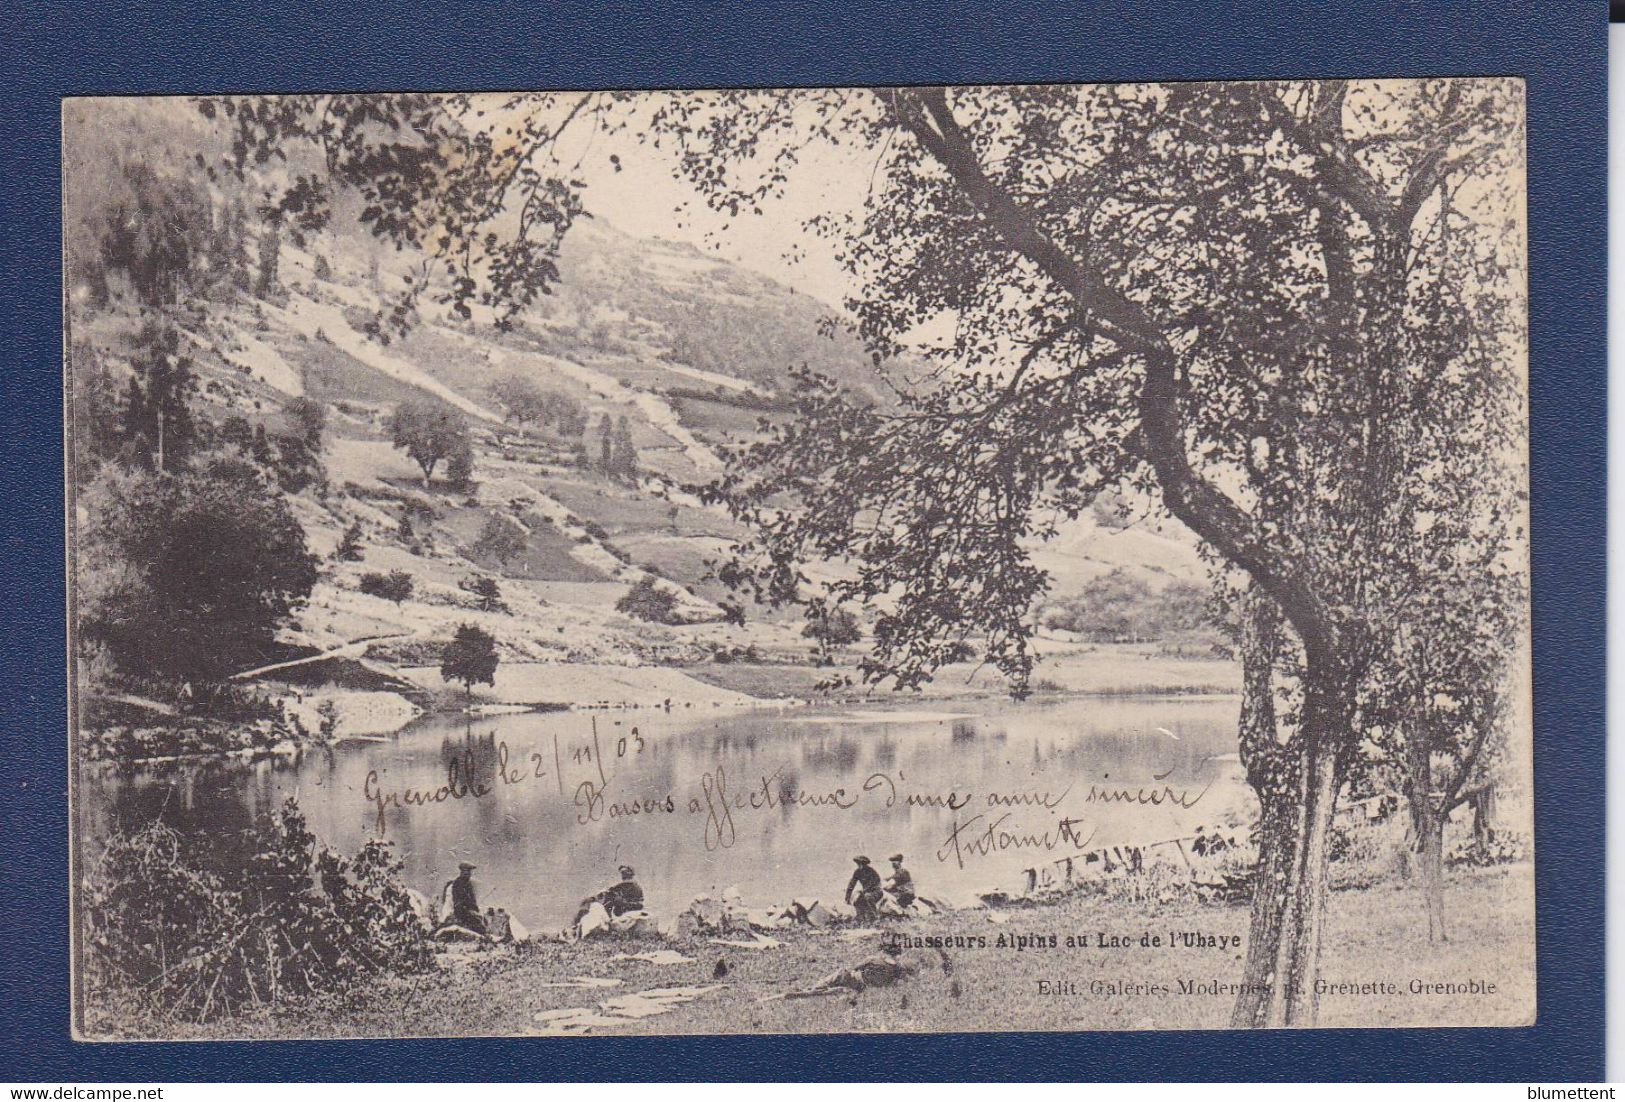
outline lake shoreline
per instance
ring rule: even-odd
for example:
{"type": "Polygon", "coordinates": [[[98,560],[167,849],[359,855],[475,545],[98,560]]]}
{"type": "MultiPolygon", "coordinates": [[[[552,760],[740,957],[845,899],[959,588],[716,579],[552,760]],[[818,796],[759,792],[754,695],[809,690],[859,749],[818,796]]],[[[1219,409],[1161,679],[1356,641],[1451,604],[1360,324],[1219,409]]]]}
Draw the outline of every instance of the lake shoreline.
{"type": "MultiPolygon", "coordinates": [[[[463,714],[478,719],[500,715],[561,712],[722,711],[733,713],[794,707],[867,707],[882,710],[913,705],[985,704],[1011,699],[1004,685],[973,688],[940,679],[906,695],[888,690],[819,692],[816,685],[840,670],[799,664],[608,665],[603,663],[510,663],[499,668],[496,687],[476,686],[472,695],[443,682],[436,667],[394,666],[392,672],[415,687],[413,694],[383,691],[366,693],[264,682],[267,689],[302,721],[306,734],[253,744],[243,737],[243,722],[204,715],[152,715],[142,722],[91,728],[76,723],[76,743],[81,761],[135,766],[288,757],[317,746],[392,738],[426,721],[463,714]],[[359,730],[342,716],[333,738],[316,738],[316,706],[322,699],[395,697],[397,707],[377,707],[359,730]],[[132,754],[108,748],[121,744],[151,743],[152,753],[132,754]],[[121,729],[131,737],[121,740],[108,735],[121,729]]],[[[1193,698],[1220,700],[1239,696],[1239,685],[1232,684],[1224,662],[1188,658],[1160,660],[1152,678],[1114,652],[1064,685],[1039,681],[1027,700],[1034,704],[1078,699],[1193,698]]]]}

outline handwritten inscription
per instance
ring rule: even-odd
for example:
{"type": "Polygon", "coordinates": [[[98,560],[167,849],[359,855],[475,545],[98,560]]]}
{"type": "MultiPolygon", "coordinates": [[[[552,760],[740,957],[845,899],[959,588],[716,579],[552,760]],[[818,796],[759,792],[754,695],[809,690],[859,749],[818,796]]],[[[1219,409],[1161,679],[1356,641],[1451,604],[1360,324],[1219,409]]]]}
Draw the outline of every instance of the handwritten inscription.
{"type": "Polygon", "coordinates": [[[1086,849],[1095,834],[1091,829],[1087,835],[1080,834],[1081,821],[1064,817],[1055,828],[1038,831],[1019,829],[1009,823],[1014,812],[1007,812],[993,819],[980,814],[962,822],[956,818],[949,836],[936,853],[937,860],[945,863],[951,860],[963,869],[967,857],[985,857],[1010,849],[1052,851],[1059,849],[1080,852],[1086,849]]]}
{"type": "MultiPolygon", "coordinates": [[[[388,788],[375,768],[367,773],[362,794],[373,809],[375,831],[384,834],[390,812],[456,801],[485,799],[500,789],[551,783],[561,798],[570,802],[578,826],[630,819],[696,820],[703,847],[710,852],[735,846],[746,818],[788,809],[823,814],[849,813],[860,808],[937,810],[951,815],[950,827],[935,853],[936,860],[963,868],[970,862],[1010,851],[1052,852],[1064,856],[1088,850],[1097,832],[1089,822],[1062,811],[1075,788],[980,791],[957,785],[942,790],[912,787],[903,771],[875,771],[853,786],[813,789],[797,788],[783,767],[741,781],[720,764],[701,775],[696,791],[618,791],[614,767],[619,760],[641,754],[648,744],[635,726],[627,735],[601,740],[595,729],[592,737],[568,745],[555,736],[546,748],[517,750],[497,740],[494,763],[478,769],[473,744],[447,759],[445,783],[430,787],[388,788]]],[[[1072,803],[1194,807],[1209,789],[1187,789],[1168,783],[1171,772],[1154,775],[1155,786],[1093,784],[1072,803]]]]}

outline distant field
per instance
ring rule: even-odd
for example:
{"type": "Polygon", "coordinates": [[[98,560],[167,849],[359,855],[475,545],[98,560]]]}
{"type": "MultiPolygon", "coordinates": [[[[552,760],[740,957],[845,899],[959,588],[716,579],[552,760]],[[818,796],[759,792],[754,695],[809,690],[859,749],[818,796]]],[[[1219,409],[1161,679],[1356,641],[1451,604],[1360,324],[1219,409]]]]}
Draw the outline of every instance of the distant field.
{"type": "MultiPolygon", "coordinates": [[[[616,538],[616,542],[638,565],[653,567],[660,575],[689,584],[697,584],[709,571],[708,562],[724,558],[730,545],[725,541],[710,538],[649,535],[624,535],[616,538]]],[[[717,591],[720,596],[722,592],[719,586],[717,591]]]]}
{"type": "Polygon", "coordinates": [[[551,477],[546,484],[546,492],[581,518],[596,521],[614,536],[627,532],[689,536],[739,537],[743,531],[741,527],[717,512],[674,503],[652,495],[612,484],[599,477],[551,477]],[[674,521],[671,511],[678,510],[674,521]]]}
{"type": "Polygon", "coordinates": [[[760,411],[744,408],[721,401],[706,401],[688,397],[672,398],[672,404],[684,422],[697,432],[718,437],[747,438],[757,433],[759,421],[763,415],[760,411]]]}
{"type": "Polygon", "coordinates": [[[472,508],[450,510],[439,519],[438,526],[453,534],[462,553],[483,569],[511,578],[548,581],[579,582],[599,582],[607,580],[604,574],[573,557],[574,542],[553,527],[534,525],[526,538],[525,547],[505,562],[499,562],[492,556],[481,557],[472,553],[472,548],[492,511],[472,508]]]}
{"type": "Polygon", "coordinates": [[[419,398],[417,390],[372,370],[333,346],[296,338],[275,343],[288,362],[301,370],[306,395],[325,402],[390,403],[419,398]]]}

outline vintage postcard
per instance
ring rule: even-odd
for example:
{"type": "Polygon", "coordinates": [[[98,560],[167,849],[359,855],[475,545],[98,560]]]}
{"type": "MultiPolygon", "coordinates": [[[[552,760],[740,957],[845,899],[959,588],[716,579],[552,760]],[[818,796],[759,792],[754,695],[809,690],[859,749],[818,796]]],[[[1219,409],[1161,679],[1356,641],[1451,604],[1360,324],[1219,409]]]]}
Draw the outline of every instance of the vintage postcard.
{"type": "Polygon", "coordinates": [[[1485,78],[991,87],[68,99],[63,105],[64,291],[70,550],[75,1033],[85,1039],[1514,1026],[1536,1015],[1528,552],[1524,83],[1485,78]]]}

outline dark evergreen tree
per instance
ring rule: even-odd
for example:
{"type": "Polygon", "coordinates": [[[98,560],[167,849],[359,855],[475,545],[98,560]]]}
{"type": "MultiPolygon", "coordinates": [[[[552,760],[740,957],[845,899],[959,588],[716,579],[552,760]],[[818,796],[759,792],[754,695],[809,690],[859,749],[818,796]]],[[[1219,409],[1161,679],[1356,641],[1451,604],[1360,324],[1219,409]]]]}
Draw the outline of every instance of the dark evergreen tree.
{"type": "Polygon", "coordinates": [[[614,476],[614,432],[610,417],[606,412],[600,425],[600,469],[605,475],[614,476]]]}
{"type": "Polygon", "coordinates": [[[634,484],[638,477],[637,454],[627,418],[622,415],[616,423],[612,451],[611,473],[614,478],[634,484]]]}
{"type": "Polygon", "coordinates": [[[197,386],[190,359],[181,353],[178,333],[174,328],[151,321],[142,327],[131,363],[133,371],[124,405],[123,449],[132,464],[170,471],[183,469],[197,442],[197,428],[188,402],[197,386]]]}
{"type": "Polygon", "coordinates": [[[259,237],[258,246],[258,266],[254,292],[258,297],[265,298],[274,293],[277,287],[281,238],[281,216],[274,211],[266,214],[259,237]]]}
{"type": "Polygon", "coordinates": [[[354,521],[345,531],[335,552],[335,558],[341,561],[359,561],[363,558],[364,550],[362,542],[363,531],[359,521],[354,521]]]}

